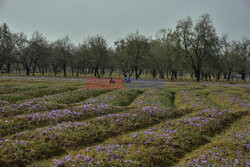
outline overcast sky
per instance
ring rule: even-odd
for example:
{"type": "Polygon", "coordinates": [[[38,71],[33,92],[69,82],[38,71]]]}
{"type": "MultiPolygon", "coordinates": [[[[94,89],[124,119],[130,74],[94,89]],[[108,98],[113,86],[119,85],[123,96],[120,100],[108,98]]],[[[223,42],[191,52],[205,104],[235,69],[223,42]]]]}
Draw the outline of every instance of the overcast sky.
{"type": "Polygon", "coordinates": [[[29,36],[36,30],[40,31],[48,40],[52,41],[69,34],[72,41],[76,44],[80,42],[89,35],[101,34],[107,39],[109,46],[113,46],[113,42],[120,38],[124,38],[128,33],[138,31],[147,36],[151,36],[154,38],[157,31],[162,28],[175,28],[177,20],[182,19],[189,15],[196,21],[201,14],[208,13],[211,15],[213,22],[218,34],[228,33],[231,40],[239,40],[244,36],[250,38],[250,0],[0,0],[0,24],[7,23],[11,30],[18,32],[23,32],[29,36]]]}

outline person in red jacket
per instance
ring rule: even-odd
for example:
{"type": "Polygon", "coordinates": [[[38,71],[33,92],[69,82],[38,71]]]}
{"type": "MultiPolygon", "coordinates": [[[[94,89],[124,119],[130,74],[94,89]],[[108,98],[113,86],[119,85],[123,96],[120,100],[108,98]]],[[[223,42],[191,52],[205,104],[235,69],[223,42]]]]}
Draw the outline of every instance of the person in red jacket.
{"type": "Polygon", "coordinates": [[[108,82],[109,83],[115,83],[115,82],[112,77],[111,77],[108,82]]]}

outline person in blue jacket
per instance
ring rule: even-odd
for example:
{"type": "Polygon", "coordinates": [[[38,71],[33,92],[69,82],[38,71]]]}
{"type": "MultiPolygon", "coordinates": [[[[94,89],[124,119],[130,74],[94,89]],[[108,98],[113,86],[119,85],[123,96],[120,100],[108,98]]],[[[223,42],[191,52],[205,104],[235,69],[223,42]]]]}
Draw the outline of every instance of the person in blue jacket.
{"type": "Polygon", "coordinates": [[[130,76],[129,78],[126,74],[125,77],[124,81],[127,83],[131,83],[131,81],[130,76]]]}

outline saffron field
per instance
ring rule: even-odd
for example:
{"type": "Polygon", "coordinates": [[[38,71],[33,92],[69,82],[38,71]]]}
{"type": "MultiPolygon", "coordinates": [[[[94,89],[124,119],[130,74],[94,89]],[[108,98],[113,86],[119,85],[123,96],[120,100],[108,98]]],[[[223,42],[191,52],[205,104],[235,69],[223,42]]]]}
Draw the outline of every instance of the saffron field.
{"type": "Polygon", "coordinates": [[[249,114],[250,108],[250,85],[208,84],[168,83],[164,85],[162,89],[87,89],[85,81],[80,79],[34,78],[2,77],[0,81],[0,166],[77,166],[113,166],[118,167],[143,166],[200,166],[250,166],[250,128],[249,124],[250,118],[249,114]]]}

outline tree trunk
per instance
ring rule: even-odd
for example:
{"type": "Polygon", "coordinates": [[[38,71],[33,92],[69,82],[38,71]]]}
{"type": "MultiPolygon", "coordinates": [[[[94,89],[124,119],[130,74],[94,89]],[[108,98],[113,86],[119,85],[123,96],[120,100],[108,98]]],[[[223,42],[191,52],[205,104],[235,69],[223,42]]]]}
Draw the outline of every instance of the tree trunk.
{"type": "MultiPolygon", "coordinates": [[[[163,70],[160,70],[159,75],[160,73],[160,78],[163,79],[164,79],[164,75],[163,70]]],[[[167,75],[168,77],[168,72],[167,75]]]]}
{"type": "Polygon", "coordinates": [[[200,80],[201,75],[200,70],[196,70],[195,73],[196,81],[199,82],[200,80]]]}
{"type": "Polygon", "coordinates": [[[241,75],[241,79],[244,80],[244,83],[246,78],[245,76],[246,76],[244,71],[243,73],[242,71],[241,75]]]}
{"type": "Polygon", "coordinates": [[[142,69],[140,69],[139,72],[137,70],[138,73],[136,75],[136,81],[138,79],[142,72],[142,69]]]}
{"type": "Polygon", "coordinates": [[[208,79],[207,75],[204,75],[206,81],[208,81],[208,79]]]}
{"type": "Polygon", "coordinates": [[[7,73],[10,73],[10,69],[11,65],[9,62],[7,65],[7,73]]]}
{"type": "Polygon", "coordinates": [[[94,77],[98,76],[97,75],[97,70],[95,68],[94,73],[94,77]]]}
{"type": "Polygon", "coordinates": [[[129,73],[129,77],[131,77],[133,73],[132,69],[131,71],[127,72],[129,73]]]}
{"type": "Polygon", "coordinates": [[[41,73],[42,69],[41,71],[41,66],[38,67],[38,71],[41,75],[42,71],[41,73]]]}
{"type": "Polygon", "coordinates": [[[64,77],[68,76],[66,74],[66,64],[63,65],[63,69],[64,77]]]}
{"type": "Polygon", "coordinates": [[[223,74],[223,78],[226,79],[228,78],[228,75],[225,71],[223,74]]]}
{"type": "Polygon", "coordinates": [[[36,63],[33,69],[32,74],[34,77],[35,73],[34,75],[36,68],[37,64],[36,63]]]}
{"type": "Polygon", "coordinates": [[[153,78],[153,79],[157,76],[157,72],[156,69],[153,69],[151,73],[151,74],[153,78]]]}
{"type": "Polygon", "coordinates": [[[79,75],[79,72],[80,68],[78,65],[77,70],[76,77],[80,76],[79,75]]]}
{"type": "Polygon", "coordinates": [[[103,68],[101,72],[102,75],[106,74],[105,73],[105,69],[103,68]]]}
{"type": "Polygon", "coordinates": [[[98,78],[100,78],[100,75],[98,69],[97,72],[98,78]]]}
{"type": "Polygon", "coordinates": [[[171,82],[173,79],[173,75],[174,77],[173,71],[171,71],[171,82]]]}
{"type": "Polygon", "coordinates": [[[30,73],[30,68],[26,66],[25,68],[26,72],[26,75],[29,75],[30,73]]]}
{"type": "Polygon", "coordinates": [[[42,65],[41,69],[42,67],[42,75],[44,75],[44,67],[42,65]]]}
{"type": "Polygon", "coordinates": [[[178,72],[174,71],[174,76],[176,80],[177,78],[177,73],[178,72]]]}
{"type": "Polygon", "coordinates": [[[0,64],[0,72],[2,73],[1,69],[3,68],[1,67],[5,64],[0,64]]]}
{"type": "Polygon", "coordinates": [[[54,75],[55,77],[57,73],[57,69],[56,66],[53,66],[54,75]]]}
{"type": "Polygon", "coordinates": [[[228,74],[227,79],[227,81],[229,81],[231,77],[231,70],[228,74]]]}
{"type": "Polygon", "coordinates": [[[217,81],[220,80],[220,73],[218,73],[217,76],[217,81]]]}
{"type": "Polygon", "coordinates": [[[136,65],[135,70],[135,78],[137,81],[137,72],[138,70],[136,65]]]}
{"type": "Polygon", "coordinates": [[[207,76],[209,77],[209,81],[212,81],[211,76],[212,75],[207,76]]]}
{"type": "Polygon", "coordinates": [[[95,68],[94,71],[94,75],[96,78],[96,75],[99,79],[100,77],[100,76],[99,72],[97,68],[95,68]]]}
{"type": "Polygon", "coordinates": [[[110,71],[109,78],[111,77],[114,70],[113,68],[111,69],[110,69],[109,73],[110,71]]]}

